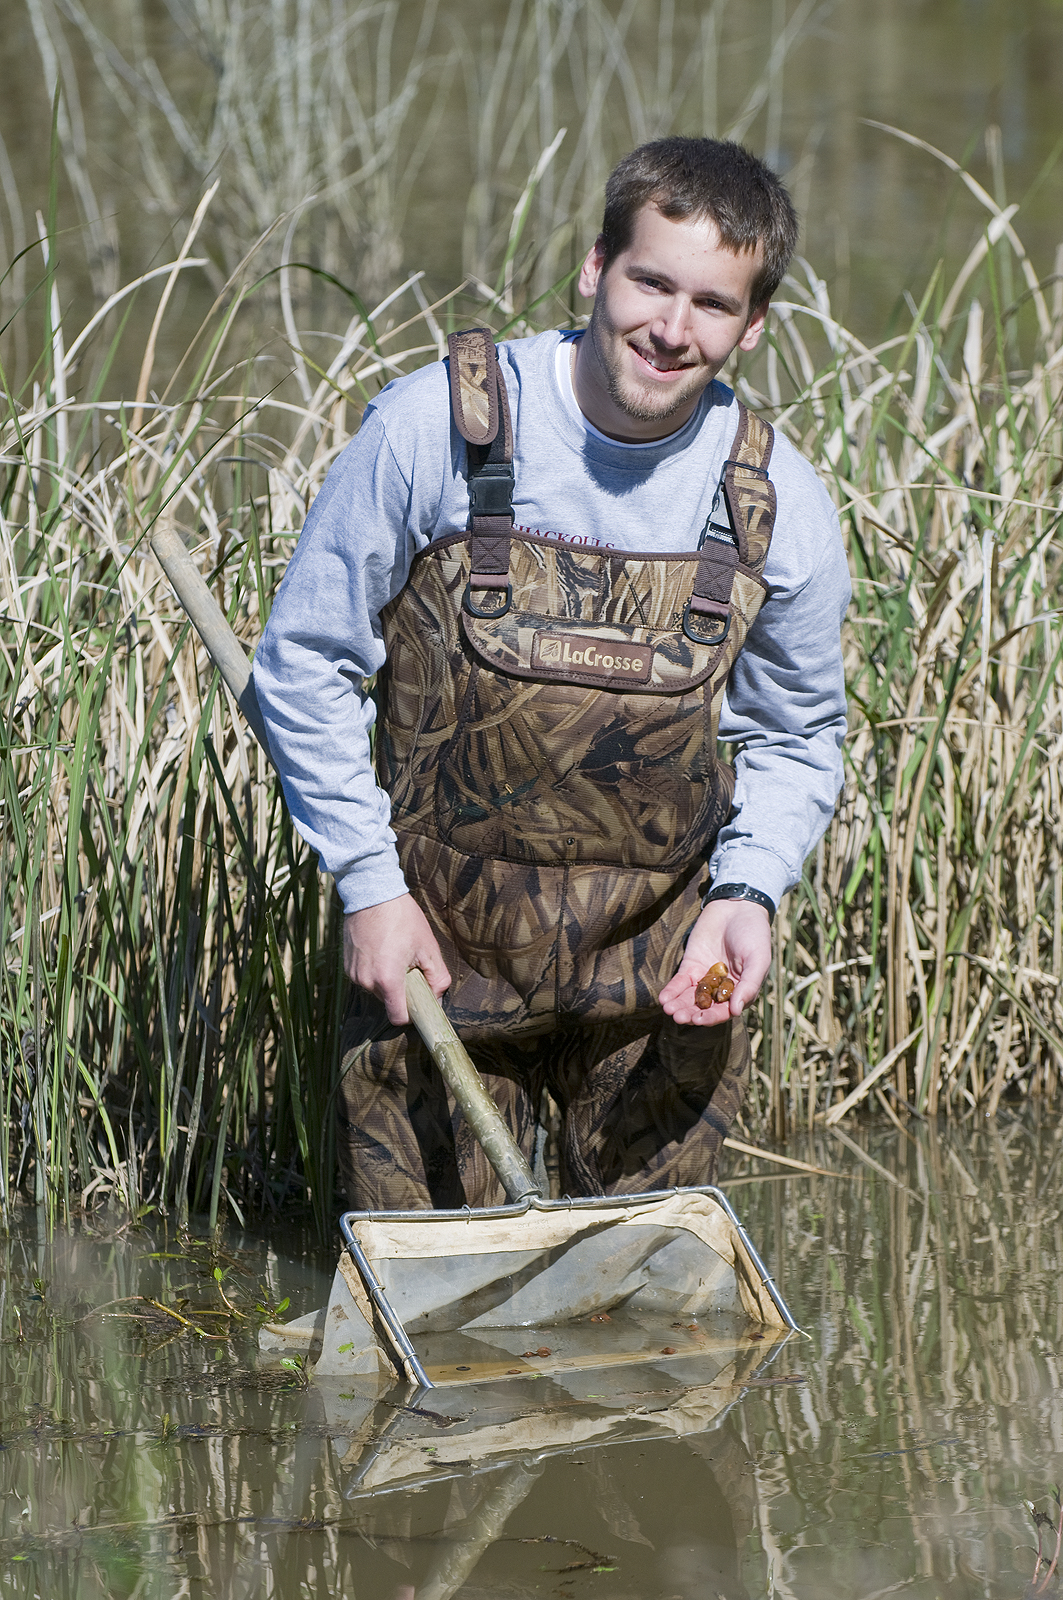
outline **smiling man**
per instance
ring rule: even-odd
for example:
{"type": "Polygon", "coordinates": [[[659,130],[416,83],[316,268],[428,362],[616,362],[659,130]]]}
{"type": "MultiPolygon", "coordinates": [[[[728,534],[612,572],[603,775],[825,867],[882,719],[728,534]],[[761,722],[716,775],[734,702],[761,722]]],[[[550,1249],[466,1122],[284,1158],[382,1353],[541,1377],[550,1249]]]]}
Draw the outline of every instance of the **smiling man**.
{"type": "Polygon", "coordinates": [[[405,972],[419,966],[445,1005],[529,1159],[538,1150],[546,1092],[559,1109],[562,1193],[622,1193],[715,1180],[718,1150],[749,1082],[750,1052],[744,1016],[769,970],[773,911],[829,821],[840,782],[845,713],[839,630],[850,588],[835,511],[810,465],[716,379],[733,352],[754,349],[797,237],[794,210],[777,176],[737,144],[673,137],[636,149],[610,176],[602,231],[581,268],[579,290],[594,301],[588,328],[495,345],[481,329],[452,337],[449,359],[390,385],[373,403],[314,503],[255,659],[255,679],[292,817],[334,876],[345,907],[345,967],[355,986],[346,1028],[339,1145],[350,1204],[370,1208],[495,1204],[501,1191],[407,1021],[405,972]],[[695,985],[712,964],[724,964],[734,992],[701,1007],[695,985]],[[736,747],[734,767],[719,759],[718,741],[736,747]],[[378,673],[375,701],[362,687],[378,673]]]}

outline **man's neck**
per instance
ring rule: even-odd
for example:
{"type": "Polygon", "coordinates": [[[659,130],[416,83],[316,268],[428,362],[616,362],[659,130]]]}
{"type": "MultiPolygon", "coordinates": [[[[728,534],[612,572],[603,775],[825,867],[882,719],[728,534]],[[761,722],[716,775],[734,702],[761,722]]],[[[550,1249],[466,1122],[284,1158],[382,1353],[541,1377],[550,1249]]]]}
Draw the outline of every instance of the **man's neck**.
{"type": "Polygon", "coordinates": [[[603,436],[628,445],[646,445],[665,440],[681,430],[697,408],[701,395],[680,415],[646,421],[622,418],[617,407],[607,401],[608,383],[589,336],[587,332],[573,342],[570,358],[573,395],[577,406],[586,420],[603,436]]]}

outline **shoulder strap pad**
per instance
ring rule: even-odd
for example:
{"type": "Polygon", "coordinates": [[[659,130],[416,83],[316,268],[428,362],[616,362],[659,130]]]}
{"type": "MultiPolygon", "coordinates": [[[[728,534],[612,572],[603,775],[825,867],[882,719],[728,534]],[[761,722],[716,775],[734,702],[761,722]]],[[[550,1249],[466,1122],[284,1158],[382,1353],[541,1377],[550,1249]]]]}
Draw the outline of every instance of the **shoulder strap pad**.
{"type": "Polygon", "coordinates": [[[768,474],[775,433],[770,425],[739,402],[739,420],[729,458],[724,467],[723,482],[741,561],[759,571],[763,568],[773,531],[776,512],[776,492],[768,474]]]}
{"type": "Polygon", "coordinates": [[[728,633],[732,607],[731,597],[735,571],[739,562],[761,575],[772,536],[776,512],[776,493],[767,471],[775,438],[771,426],[738,402],[739,422],[721,478],[735,543],[708,538],[702,545],[693,590],[683,615],[683,631],[696,643],[721,645],[728,633]]]}
{"type": "Polygon", "coordinates": [[[458,431],[467,442],[480,447],[488,445],[496,438],[499,425],[499,374],[496,348],[490,331],[485,328],[475,328],[450,334],[448,341],[451,408],[458,431]]]}

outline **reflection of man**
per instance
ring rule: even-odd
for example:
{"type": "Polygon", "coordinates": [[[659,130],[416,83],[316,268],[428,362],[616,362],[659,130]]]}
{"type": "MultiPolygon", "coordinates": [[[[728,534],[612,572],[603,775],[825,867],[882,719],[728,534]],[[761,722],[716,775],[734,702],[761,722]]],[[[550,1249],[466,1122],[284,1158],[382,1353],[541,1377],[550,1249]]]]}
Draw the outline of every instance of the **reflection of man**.
{"type": "Polygon", "coordinates": [[[713,379],[734,350],[753,350],[797,236],[793,207],[774,174],[735,144],[668,138],[635,150],[610,177],[603,230],[581,269],[580,290],[595,301],[586,335],[550,333],[500,346],[471,334],[452,344],[451,358],[394,383],[373,403],[314,504],[255,659],[255,680],[293,819],[334,876],[345,907],[345,965],[357,988],[347,1033],[340,1149],[351,1202],[364,1207],[483,1204],[500,1192],[407,1023],[403,983],[411,965],[425,970],[530,1156],[545,1089],[561,1109],[562,1191],[621,1193],[713,1179],[718,1147],[742,1099],[751,1065],[743,1016],[770,964],[770,918],[832,814],[845,715],[838,628],[850,589],[835,514],[811,467],[713,379]],[[735,981],[734,994],[702,1011],[693,1003],[696,980],[721,960],[735,981]],[[368,735],[376,712],[360,681],[378,672],[380,686],[374,780],[368,735]],[[716,734],[740,747],[734,773],[716,759],[716,734]]]}

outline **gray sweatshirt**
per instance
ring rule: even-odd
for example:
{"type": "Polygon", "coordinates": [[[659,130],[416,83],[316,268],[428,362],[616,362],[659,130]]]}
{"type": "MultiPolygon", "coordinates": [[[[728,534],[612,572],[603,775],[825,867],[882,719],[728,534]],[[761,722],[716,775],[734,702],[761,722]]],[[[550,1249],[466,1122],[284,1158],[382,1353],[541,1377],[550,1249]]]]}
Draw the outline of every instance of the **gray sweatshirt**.
{"type": "MultiPolygon", "coordinates": [[[[337,459],[311,508],[255,656],[254,679],[287,802],[295,824],[335,880],[346,912],[381,903],[405,893],[387,799],[374,780],[369,744],[375,708],[362,685],[385,661],[379,613],[405,585],[413,557],[434,539],[465,529],[469,512],[464,443],[451,427],[446,368],[438,362],[389,385],[366,410],[359,432],[337,459]]],[[[778,432],[769,468],[779,508],[764,576],[769,592],[728,681],[719,737],[737,745],[735,814],[720,832],[710,866],[715,882],[746,882],[780,901],[830,820],[839,787],[846,712],[839,628],[851,591],[834,505],[811,467],[778,432]]],[[[732,391],[715,381],[705,392],[693,417],[676,433],[650,444],[624,445],[599,433],[582,417],[572,392],[567,335],[550,332],[499,346],[515,430],[515,522],[519,529],[551,538],[632,551],[687,551],[697,548],[738,423],[732,391]]]]}

